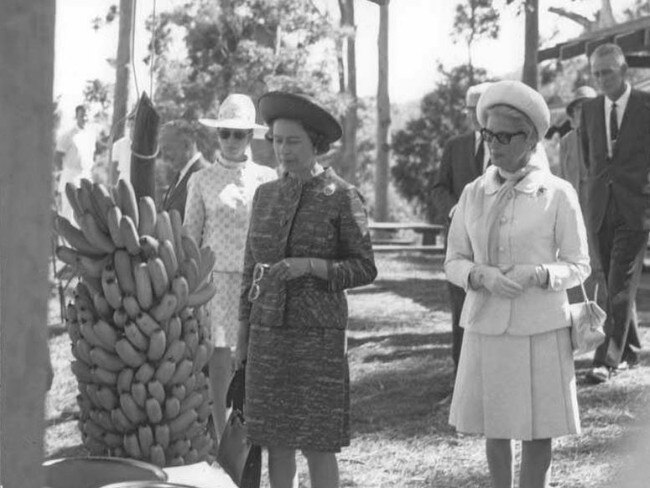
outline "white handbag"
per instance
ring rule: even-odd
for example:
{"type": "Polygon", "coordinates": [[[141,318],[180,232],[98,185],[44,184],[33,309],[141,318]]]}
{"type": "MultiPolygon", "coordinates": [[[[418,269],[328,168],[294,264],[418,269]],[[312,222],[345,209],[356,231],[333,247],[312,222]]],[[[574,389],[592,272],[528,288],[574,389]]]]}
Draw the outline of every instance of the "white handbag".
{"type": "Polygon", "coordinates": [[[581,281],[580,285],[584,301],[570,305],[571,329],[571,339],[573,350],[575,355],[585,354],[594,350],[605,341],[605,334],[603,330],[603,325],[607,317],[606,312],[596,303],[598,286],[596,284],[594,295],[594,300],[589,300],[583,283],[581,281]]]}

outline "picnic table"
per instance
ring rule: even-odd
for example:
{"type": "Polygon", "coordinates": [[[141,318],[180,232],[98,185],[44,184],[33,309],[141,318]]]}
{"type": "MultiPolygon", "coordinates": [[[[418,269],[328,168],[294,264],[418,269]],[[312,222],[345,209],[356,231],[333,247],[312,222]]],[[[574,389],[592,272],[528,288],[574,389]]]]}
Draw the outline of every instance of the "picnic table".
{"type": "Polygon", "coordinates": [[[445,247],[445,226],[418,222],[370,222],[369,227],[373,244],[373,250],[377,252],[404,251],[416,251],[425,252],[444,253],[445,247]],[[413,238],[413,233],[420,235],[413,238]]]}

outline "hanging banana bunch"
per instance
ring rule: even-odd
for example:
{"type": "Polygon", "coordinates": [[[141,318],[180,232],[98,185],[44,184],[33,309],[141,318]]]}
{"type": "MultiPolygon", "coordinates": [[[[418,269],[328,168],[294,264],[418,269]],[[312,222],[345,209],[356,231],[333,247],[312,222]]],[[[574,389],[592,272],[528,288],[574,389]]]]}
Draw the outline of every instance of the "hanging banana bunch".
{"type": "Polygon", "coordinates": [[[210,279],[215,257],[209,248],[199,249],[195,241],[183,231],[178,211],[156,213],[153,199],[145,196],[137,200],[131,184],[121,179],[113,191],[84,179],[78,189],[70,183],[66,186],[66,195],[74,211],[75,224],[60,216],[55,217],[55,230],[68,244],[56,249],[57,258],[70,265],[80,278],[72,301],[67,307],[67,327],[74,357],[71,368],[78,381],[81,431],[84,444],[92,454],[134,458],[154,463],[162,467],[195,463],[206,459],[214,443],[207,425],[210,412],[208,382],[203,370],[212,352],[209,323],[203,305],[213,297],[216,290],[210,279]]]}

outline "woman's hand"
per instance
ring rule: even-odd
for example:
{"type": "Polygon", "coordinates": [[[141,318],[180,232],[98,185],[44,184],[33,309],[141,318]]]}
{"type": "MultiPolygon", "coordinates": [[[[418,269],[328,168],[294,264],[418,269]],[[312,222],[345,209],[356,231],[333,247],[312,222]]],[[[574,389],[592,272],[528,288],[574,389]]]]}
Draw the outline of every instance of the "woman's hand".
{"type": "Polygon", "coordinates": [[[486,289],[491,293],[500,297],[512,299],[518,297],[525,289],[518,283],[509,278],[501,272],[501,270],[495,267],[484,265],[477,265],[470,271],[470,281],[474,287],[482,287],[486,289]]]}
{"type": "Polygon", "coordinates": [[[525,289],[534,286],[543,287],[548,279],[547,273],[543,267],[534,265],[515,265],[505,273],[505,276],[518,284],[525,289]]]}
{"type": "Polygon", "coordinates": [[[302,258],[290,257],[277,262],[269,270],[269,276],[273,278],[286,281],[294,279],[310,273],[310,267],[309,258],[302,258]]]}

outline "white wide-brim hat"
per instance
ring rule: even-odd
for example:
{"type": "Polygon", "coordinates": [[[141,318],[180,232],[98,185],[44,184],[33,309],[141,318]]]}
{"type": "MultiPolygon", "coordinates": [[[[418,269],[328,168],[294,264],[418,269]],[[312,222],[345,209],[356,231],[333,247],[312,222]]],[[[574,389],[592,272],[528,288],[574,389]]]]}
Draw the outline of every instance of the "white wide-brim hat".
{"type": "Polygon", "coordinates": [[[496,105],[507,105],[525,114],[531,120],[537,131],[540,140],[544,137],[550,126],[550,111],[542,95],[532,88],[519,81],[513,80],[504,80],[493,83],[481,96],[477,105],[477,117],[481,126],[485,127],[487,123],[488,109],[496,105]]]}
{"type": "Polygon", "coordinates": [[[260,131],[264,131],[261,135],[269,129],[265,126],[256,123],[256,113],[254,104],[249,96],[242,94],[230,94],[222,103],[219,108],[216,119],[208,118],[203,118],[199,119],[200,123],[208,127],[215,128],[224,128],[244,130],[255,130],[256,134],[260,131]]]}

